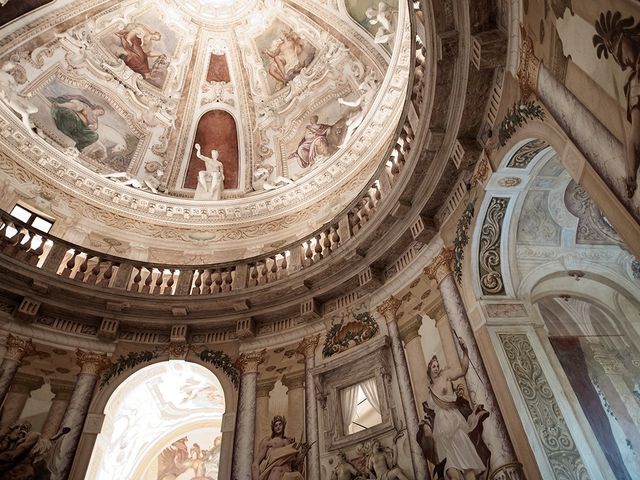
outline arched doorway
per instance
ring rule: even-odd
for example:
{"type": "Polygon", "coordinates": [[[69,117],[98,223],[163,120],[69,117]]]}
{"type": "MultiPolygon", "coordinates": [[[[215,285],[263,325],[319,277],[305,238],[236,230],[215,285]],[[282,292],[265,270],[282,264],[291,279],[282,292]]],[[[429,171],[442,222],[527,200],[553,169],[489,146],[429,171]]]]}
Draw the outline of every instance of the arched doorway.
{"type": "Polygon", "coordinates": [[[112,394],[105,408],[105,417],[101,433],[97,437],[86,476],[89,480],[111,480],[117,478],[152,480],[217,480],[221,446],[221,425],[225,407],[224,392],[219,380],[211,371],[200,365],[184,361],[169,361],[155,364],[139,370],[124,381],[112,394]]]}

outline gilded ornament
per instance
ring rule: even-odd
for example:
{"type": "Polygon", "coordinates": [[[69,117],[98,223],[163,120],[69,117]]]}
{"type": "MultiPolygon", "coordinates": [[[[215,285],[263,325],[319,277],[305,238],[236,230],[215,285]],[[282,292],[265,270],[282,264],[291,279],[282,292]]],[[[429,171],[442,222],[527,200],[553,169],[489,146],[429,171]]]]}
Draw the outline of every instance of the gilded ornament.
{"type": "Polygon", "coordinates": [[[392,295],[379,306],[376,309],[378,313],[384,316],[387,323],[392,323],[390,322],[396,321],[397,311],[402,303],[403,302],[392,295]]]}
{"type": "Polygon", "coordinates": [[[445,247],[435,256],[430,265],[424,268],[424,272],[429,279],[435,280],[437,284],[438,284],[452,272],[450,265],[454,258],[454,253],[453,249],[445,247]]]}

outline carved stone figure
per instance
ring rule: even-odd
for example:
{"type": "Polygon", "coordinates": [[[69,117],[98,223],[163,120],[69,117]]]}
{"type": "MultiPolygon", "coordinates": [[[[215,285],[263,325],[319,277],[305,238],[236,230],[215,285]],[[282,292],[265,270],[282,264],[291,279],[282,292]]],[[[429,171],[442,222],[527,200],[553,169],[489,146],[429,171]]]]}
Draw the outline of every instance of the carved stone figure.
{"type": "Polygon", "coordinates": [[[195,144],[196,156],[205,163],[205,170],[198,171],[198,181],[193,200],[220,200],[224,187],[224,178],[223,165],[218,159],[218,150],[211,150],[211,156],[207,157],[201,154],[201,148],[199,144],[195,144]]]}
{"type": "Polygon", "coordinates": [[[408,478],[397,464],[397,460],[393,452],[390,448],[384,448],[378,440],[374,440],[372,446],[367,463],[367,467],[370,473],[374,474],[376,479],[381,480],[408,480],[408,478]]]}
{"type": "Polygon", "coordinates": [[[8,61],[3,63],[0,69],[0,99],[5,103],[20,117],[23,124],[27,130],[31,135],[35,135],[34,127],[31,122],[30,116],[38,112],[38,108],[29,100],[30,94],[25,95],[18,93],[18,84],[12,74],[16,67],[15,63],[8,61]]]}
{"type": "Polygon", "coordinates": [[[289,178],[277,175],[274,175],[274,166],[266,164],[261,164],[254,170],[253,181],[253,186],[254,190],[272,190],[295,182],[289,178]]]}
{"type": "Polygon", "coordinates": [[[252,480],[304,480],[303,471],[305,457],[311,445],[302,442],[296,443],[294,438],[285,437],[286,419],[282,416],[275,416],[271,422],[272,435],[261,440],[252,468],[252,480]]]}
{"type": "Polygon", "coordinates": [[[373,72],[369,72],[358,86],[358,92],[360,95],[358,99],[351,101],[341,98],[338,99],[338,103],[351,109],[346,120],[347,131],[340,148],[346,145],[356,130],[362,123],[373,101],[377,91],[377,83],[373,72]]]}
{"type": "Polygon", "coordinates": [[[365,13],[371,25],[380,25],[375,35],[374,40],[376,43],[383,44],[387,43],[393,34],[392,28],[393,12],[389,6],[384,2],[379,2],[378,9],[371,7],[367,9],[365,13]]]}
{"type": "Polygon", "coordinates": [[[339,452],[337,456],[337,462],[334,468],[332,473],[331,480],[364,480],[365,478],[362,473],[357,469],[348,461],[346,456],[344,452],[339,452]]]}
{"type": "Polygon", "coordinates": [[[607,13],[601,13],[599,18],[595,25],[597,33],[593,38],[593,42],[598,58],[611,56],[623,71],[630,70],[624,89],[627,105],[627,111],[626,120],[631,124],[630,133],[625,137],[626,154],[625,163],[627,196],[631,198],[637,188],[637,171],[640,164],[640,22],[636,23],[633,17],[623,18],[620,12],[607,11],[607,13]]]}
{"type": "Polygon", "coordinates": [[[31,432],[32,425],[28,421],[10,426],[0,437],[0,480],[48,480],[52,473],[49,467],[51,456],[55,449],[56,441],[71,430],[67,426],[51,438],[45,438],[38,432],[31,432]]]}

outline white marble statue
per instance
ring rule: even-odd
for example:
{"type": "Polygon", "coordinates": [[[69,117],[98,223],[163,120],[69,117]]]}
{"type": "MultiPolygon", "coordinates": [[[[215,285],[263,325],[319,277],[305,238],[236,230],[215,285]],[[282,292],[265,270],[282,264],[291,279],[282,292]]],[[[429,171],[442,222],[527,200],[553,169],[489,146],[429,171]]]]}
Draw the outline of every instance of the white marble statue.
{"type": "Polygon", "coordinates": [[[367,462],[367,467],[371,474],[374,474],[376,479],[381,480],[409,480],[398,465],[396,460],[395,455],[391,449],[383,447],[377,439],[373,441],[372,449],[367,462]]]}
{"type": "Polygon", "coordinates": [[[18,84],[12,74],[16,68],[16,64],[10,61],[3,63],[0,69],[0,99],[10,107],[20,117],[23,124],[31,135],[35,135],[34,127],[31,122],[30,115],[37,113],[39,109],[29,100],[31,94],[24,95],[18,92],[18,84]]]}
{"type": "Polygon", "coordinates": [[[198,180],[196,189],[193,200],[220,200],[224,189],[224,178],[223,165],[218,159],[219,152],[213,148],[209,157],[202,155],[200,144],[195,144],[196,156],[205,163],[205,170],[198,171],[198,180]]]}
{"type": "Polygon", "coordinates": [[[289,178],[277,175],[274,175],[274,167],[271,165],[265,164],[261,164],[254,170],[253,183],[254,190],[272,190],[295,182],[289,178]]]}
{"type": "Polygon", "coordinates": [[[133,177],[126,172],[115,172],[113,173],[105,174],[104,177],[120,183],[121,185],[130,187],[141,190],[147,190],[157,194],[160,183],[158,179],[152,176],[148,176],[142,183],[137,177],[133,177]]]}
{"type": "Polygon", "coordinates": [[[358,99],[352,101],[342,98],[338,98],[338,103],[352,109],[348,116],[346,121],[347,131],[340,148],[346,145],[356,130],[362,123],[373,101],[377,91],[377,83],[375,79],[375,75],[370,71],[358,86],[358,92],[360,95],[358,99]]]}
{"type": "Polygon", "coordinates": [[[392,28],[393,12],[391,8],[384,2],[379,2],[377,11],[374,7],[368,8],[365,13],[371,25],[377,25],[379,26],[374,38],[375,43],[384,44],[388,42],[393,34],[392,28]]]}

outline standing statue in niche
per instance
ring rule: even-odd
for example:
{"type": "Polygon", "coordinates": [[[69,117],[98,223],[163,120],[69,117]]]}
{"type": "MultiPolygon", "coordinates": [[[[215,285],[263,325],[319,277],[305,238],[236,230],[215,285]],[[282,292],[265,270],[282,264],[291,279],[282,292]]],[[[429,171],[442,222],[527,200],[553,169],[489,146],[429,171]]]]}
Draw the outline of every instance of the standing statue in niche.
{"type": "Polygon", "coordinates": [[[3,63],[0,69],[0,99],[10,107],[20,118],[24,126],[31,135],[35,134],[33,125],[31,122],[30,116],[38,112],[38,108],[29,100],[32,94],[22,94],[18,93],[18,84],[12,73],[17,67],[15,63],[8,61],[3,63]]]}
{"type": "Polygon", "coordinates": [[[286,418],[282,416],[275,416],[271,422],[272,435],[261,440],[252,468],[252,480],[304,480],[303,471],[305,457],[311,445],[302,442],[296,443],[294,438],[285,437],[286,418]]]}
{"type": "Polygon", "coordinates": [[[634,17],[623,18],[620,12],[613,13],[608,10],[606,14],[602,13],[595,25],[597,33],[593,38],[593,42],[598,58],[611,56],[623,71],[631,70],[623,89],[626,99],[626,120],[630,125],[630,132],[625,135],[625,144],[626,154],[625,163],[627,196],[632,198],[637,188],[637,172],[640,165],[640,22],[636,24],[634,17]]]}
{"type": "Polygon", "coordinates": [[[358,87],[358,91],[359,95],[358,99],[352,101],[341,98],[337,99],[339,104],[351,109],[347,117],[346,122],[347,131],[339,149],[345,146],[353,135],[355,131],[362,123],[373,101],[377,91],[377,84],[374,73],[370,70],[358,87]]]}
{"type": "Polygon", "coordinates": [[[482,457],[488,465],[490,452],[482,440],[482,422],[490,415],[480,404],[472,408],[459,389],[454,390],[453,381],[464,378],[469,367],[469,360],[465,343],[458,338],[459,345],[462,351],[461,368],[457,369],[450,368],[441,370],[438,358],[434,355],[428,365],[427,373],[431,383],[429,390],[430,401],[423,404],[426,415],[425,420],[420,425],[417,441],[421,445],[426,458],[435,465],[436,478],[441,478],[445,475],[448,480],[475,480],[477,475],[485,471],[486,467],[482,457]]]}
{"type": "Polygon", "coordinates": [[[200,144],[195,144],[196,156],[205,163],[205,170],[198,171],[198,181],[193,200],[220,200],[224,187],[224,180],[223,165],[218,159],[218,150],[212,149],[210,158],[202,155],[200,144]]]}

